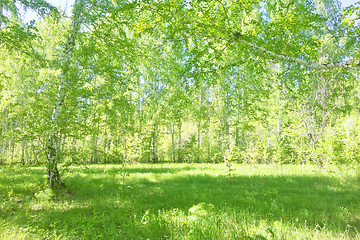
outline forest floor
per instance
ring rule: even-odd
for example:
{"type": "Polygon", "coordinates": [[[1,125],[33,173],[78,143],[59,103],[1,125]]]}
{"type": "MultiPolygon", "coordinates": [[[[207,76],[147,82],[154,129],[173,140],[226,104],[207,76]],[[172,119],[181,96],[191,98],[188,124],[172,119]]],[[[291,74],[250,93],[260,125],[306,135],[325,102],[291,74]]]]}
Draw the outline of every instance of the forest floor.
{"type": "Polygon", "coordinates": [[[0,166],[0,239],[260,239],[360,239],[360,172],[347,166],[320,169],[315,166],[307,165],[304,174],[300,165],[232,165],[231,176],[223,164],[135,164],[125,167],[118,165],[95,165],[62,167],[61,174],[67,189],[55,192],[46,189],[46,177],[44,167],[0,166]]]}

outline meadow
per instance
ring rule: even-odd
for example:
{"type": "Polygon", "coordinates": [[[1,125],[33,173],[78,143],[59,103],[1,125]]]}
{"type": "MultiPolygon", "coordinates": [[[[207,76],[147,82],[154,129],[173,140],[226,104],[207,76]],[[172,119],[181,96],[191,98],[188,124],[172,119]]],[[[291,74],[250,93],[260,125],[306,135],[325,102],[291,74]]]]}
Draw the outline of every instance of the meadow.
{"type": "Polygon", "coordinates": [[[231,177],[223,164],[136,164],[128,166],[114,165],[89,165],[62,167],[61,174],[67,188],[55,191],[47,190],[45,167],[11,166],[0,166],[0,239],[260,239],[360,239],[360,186],[359,171],[350,167],[329,167],[322,169],[312,165],[307,165],[304,174],[302,167],[297,165],[232,165],[231,177]]]}

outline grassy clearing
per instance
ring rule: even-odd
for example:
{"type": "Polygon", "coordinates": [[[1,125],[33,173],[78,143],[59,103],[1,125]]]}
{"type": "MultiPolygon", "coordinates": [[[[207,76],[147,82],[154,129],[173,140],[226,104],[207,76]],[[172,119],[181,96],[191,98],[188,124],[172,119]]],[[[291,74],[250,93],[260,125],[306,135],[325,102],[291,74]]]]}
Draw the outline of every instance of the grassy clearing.
{"type": "Polygon", "coordinates": [[[304,175],[300,166],[234,165],[233,178],[228,178],[224,165],[203,164],[191,165],[172,164],[150,165],[140,164],[123,168],[117,165],[74,166],[63,170],[62,175],[68,189],[57,192],[46,190],[45,169],[36,167],[0,167],[0,239],[261,239],[360,239],[360,183],[357,172],[351,168],[345,169],[319,170],[313,166],[308,166],[304,175]]]}

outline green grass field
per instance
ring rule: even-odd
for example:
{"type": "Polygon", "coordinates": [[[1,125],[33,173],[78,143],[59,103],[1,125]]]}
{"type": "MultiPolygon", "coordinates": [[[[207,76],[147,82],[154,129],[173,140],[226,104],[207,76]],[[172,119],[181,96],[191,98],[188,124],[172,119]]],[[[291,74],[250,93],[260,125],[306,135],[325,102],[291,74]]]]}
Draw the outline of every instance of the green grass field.
{"type": "Polygon", "coordinates": [[[284,166],[272,165],[233,165],[232,178],[227,177],[227,171],[224,165],[206,164],[187,165],[183,164],[163,164],[159,165],[138,164],[125,167],[118,165],[105,165],[75,166],[62,169],[63,180],[67,186],[66,190],[55,192],[46,189],[46,179],[44,167],[0,167],[0,239],[261,239],[360,239],[360,183],[358,171],[347,167],[341,170],[336,168],[319,170],[316,166],[307,166],[304,174],[301,166],[289,165],[284,166]]]}

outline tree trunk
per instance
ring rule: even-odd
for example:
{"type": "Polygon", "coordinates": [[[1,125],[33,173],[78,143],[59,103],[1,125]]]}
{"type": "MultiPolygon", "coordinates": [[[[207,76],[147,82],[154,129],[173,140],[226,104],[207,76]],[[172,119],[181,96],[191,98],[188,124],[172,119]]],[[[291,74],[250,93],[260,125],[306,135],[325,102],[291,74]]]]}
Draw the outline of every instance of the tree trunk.
{"type": "Polygon", "coordinates": [[[77,156],[78,154],[77,141],[76,134],[77,136],[80,121],[81,107],[79,107],[79,109],[77,119],[76,126],[73,131],[73,135],[72,142],[71,150],[72,154],[77,156]]]}
{"type": "Polygon", "coordinates": [[[230,134],[229,111],[230,106],[229,105],[229,94],[227,93],[225,93],[224,111],[223,112],[224,116],[225,138],[225,143],[224,141],[225,147],[225,151],[228,151],[230,146],[230,134]]]}
{"type": "Polygon", "coordinates": [[[3,163],[3,152],[5,148],[4,142],[2,140],[0,143],[0,165],[4,164],[3,163]]]}
{"type": "MultiPolygon", "coordinates": [[[[0,138],[1,139],[0,146],[0,165],[4,164],[3,163],[3,153],[5,150],[6,141],[5,140],[3,137],[0,138]]],[[[5,122],[6,114],[3,120],[2,118],[1,125],[2,123],[0,130],[1,130],[0,132],[0,136],[6,136],[5,135],[6,131],[5,128],[6,130],[5,122]]]]}
{"type": "Polygon", "coordinates": [[[26,142],[23,138],[21,146],[21,161],[22,165],[25,165],[26,164],[25,155],[25,148],[26,142]]]}
{"type": "Polygon", "coordinates": [[[153,123],[152,137],[152,150],[151,148],[152,161],[153,163],[157,163],[158,161],[158,156],[157,149],[158,139],[156,138],[158,138],[157,134],[158,136],[157,129],[157,121],[155,121],[154,125],[153,123]]]}
{"type": "Polygon", "coordinates": [[[72,18],[72,24],[69,36],[67,42],[65,46],[64,53],[62,57],[62,63],[60,79],[56,101],[53,109],[51,121],[51,128],[48,141],[47,148],[47,161],[46,166],[47,170],[48,186],[50,188],[54,188],[59,187],[63,185],[60,178],[60,174],[58,170],[57,163],[59,155],[59,141],[58,137],[59,127],[59,120],[62,110],[62,108],[70,78],[69,74],[72,55],[74,50],[75,44],[75,39],[80,30],[81,20],[81,13],[84,8],[84,0],[77,0],[74,6],[72,18]]]}
{"type": "Polygon", "coordinates": [[[240,116],[240,95],[239,97],[240,92],[238,88],[237,90],[237,101],[236,116],[235,133],[234,135],[235,139],[235,147],[237,147],[238,148],[240,144],[239,133],[240,116]]]}
{"type": "Polygon", "coordinates": [[[32,145],[31,149],[32,153],[32,154],[34,157],[34,164],[38,164],[39,161],[38,160],[37,153],[34,146],[32,145]]]}
{"type": "Polygon", "coordinates": [[[140,96],[139,99],[139,131],[140,135],[142,131],[142,120],[143,116],[142,109],[142,96],[140,96]]]}
{"type": "Polygon", "coordinates": [[[106,114],[105,122],[104,126],[105,125],[104,135],[103,148],[104,163],[106,164],[107,162],[108,155],[106,150],[107,150],[108,139],[107,126],[108,118],[108,114],[106,114]]]}
{"type": "Polygon", "coordinates": [[[31,151],[29,151],[29,148],[30,147],[31,150],[32,143],[30,142],[29,146],[30,145],[29,147],[28,146],[27,144],[26,147],[26,152],[25,153],[28,159],[28,164],[31,165],[32,163],[32,155],[31,151]]]}
{"type": "Polygon", "coordinates": [[[301,146],[300,144],[300,157],[302,165],[303,173],[305,173],[305,160],[303,154],[303,138],[301,133],[300,136],[301,144],[300,142],[301,146]]]}
{"type": "Polygon", "coordinates": [[[57,167],[57,163],[58,145],[58,138],[56,132],[55,132],[50,135],[49,140],[47,154],[47,174],[48,184],[49,188],[55,188],[63,185],[60,178],[60,174],[57,167]]]}
{"type": "Polygon", "coordinates": [[[124,156],[123,158],[124,162],[123,161],[124,165],[127,161],[127,141],[125,129],[126,128],[122,127],[122,136],[123,142],[124,152],[124,156]]]}
{"type": "Polygon", "coordinates": [[[92,151],[91,162],[94,163],[98,163],[99,156],[98,153],[98,144],[99,138],[100,118],[99,118],[96,129],[93,134],[92,139],[92,151]]]}
{"type": "MultiPolygon", "coordinates": [[[[241,98],[241,122],[244,123],[245,121],[245,94],[244,87],[242,87],[241,98]]],[[[241,150],[244,150],[246,148],[245,135],[245,131],[243,126],[241,129],[241,135],[240,144],[241,150]]]]}
{"type": "Polygon", "coordinates": [[[3,5],[4,4],[0,3],[0,30],[2,26],[3,9],[3,5]]]}
{"type": "Polygon", "coordinates": [[[277,132],[278,150],[278,155],[277,159],[279,164],[281,163],[281,149],[282,145],[281,140],[281,128],[282,120],[281,103],[281,92],[279,92],[278,101],[278,108],[277,125],[277,132]]]}
{"type": "Polygon", "coordinates": [[[202,100],[202,93],[201,88],[200,86],[199,101],[199,107],[198,112],[199,110],[198,122],[197,131],[198,129],[197,136],[197,162],[200,162],[201,158],[200,154],[201,142],[201,116],[202,100]]]}
{"type": "Polygon", "coordinates": [[[176,163],[174,162],[176,162],[175,157],[175,125],[174,120],[172,120],[170,128],[171,134],[171,144],[172,142],[171,149],[172,151],[171,152],[172,162],[176,163]]]}
{"type": "Polygon", "coordinates": [[[178,162],[181,163],[182,161],[181,146],[181,142],[182,140],[181,135],[181,131],[182,123],[180,118],[179,117],[178,128],[178,162]]]}
{"type": "Polygon", "coordinates": [[[0,147],[0,165],[4,164],[3,163],[3,158],[2,154],[3,146],[3,142],[1,142],[0,147]]]}
{"type": "Polygon", "coordinates": [[[13,164],[14,159],[15,147],[15,143],[11,141],[9,142],[9,147],[11,154],[11,161],[13,164]]]}

